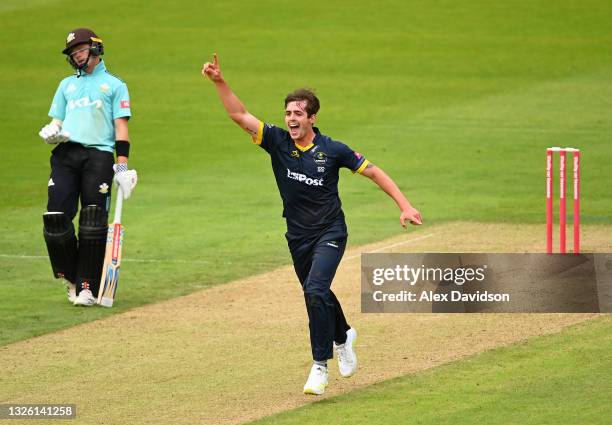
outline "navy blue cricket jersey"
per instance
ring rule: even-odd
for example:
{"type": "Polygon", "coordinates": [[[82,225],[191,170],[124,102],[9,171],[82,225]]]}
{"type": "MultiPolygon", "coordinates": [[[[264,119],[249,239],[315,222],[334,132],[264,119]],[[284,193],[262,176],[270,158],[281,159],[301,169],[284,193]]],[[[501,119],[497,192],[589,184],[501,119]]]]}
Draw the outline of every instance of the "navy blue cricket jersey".
{"type": "Polygon", "coordinates": [[[270,154],[272,167],[283,204],[283,217],[286,217],[288,233],[297,236],[317,232],[337,223],[344,224],[344,217],[338,192],[339,168],[345,167],[356,173],[361,173],[369,163],[363,156],[355,152],[346,145],[320,133],[316,126],[314,130],[316,135],[311,145],[305,148],[295,144],[286,130],[270,124],[260,123],[258,134],[252,140],[270,154]]]}

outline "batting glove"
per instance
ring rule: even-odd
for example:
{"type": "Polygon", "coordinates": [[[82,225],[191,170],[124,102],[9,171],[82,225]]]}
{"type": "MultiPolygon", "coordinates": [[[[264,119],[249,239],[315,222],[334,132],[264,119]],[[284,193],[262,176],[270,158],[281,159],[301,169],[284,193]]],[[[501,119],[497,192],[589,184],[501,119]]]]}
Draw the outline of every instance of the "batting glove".
{"type": "Polygon", "coordinates": [[[54,144],[63,143],[69,141],[69,133],[61,131],[61,127],[54,121],[46,125],[40,130],[39,135],[47,144],[54,144]]]}
{"type": "Polygon", "coordinates": [[[124,200],[130,197],[132,191],[135,187],[137,182],[137,174],[136,170],[128,170],[127,163],[113,164],[113,169],[115,173],[114,178],[115,183],[121,188],[123,195],[124,200]]]}

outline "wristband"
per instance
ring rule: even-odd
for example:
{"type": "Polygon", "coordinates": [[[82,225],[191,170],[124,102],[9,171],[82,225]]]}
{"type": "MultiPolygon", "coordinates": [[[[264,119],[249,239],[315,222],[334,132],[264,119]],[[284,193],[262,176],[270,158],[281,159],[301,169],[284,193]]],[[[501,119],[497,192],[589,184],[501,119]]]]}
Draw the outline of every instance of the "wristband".
{"type": "Polygon", "coordinates": [[[117,140],[115,143],[115,147],[116,155],[119,156],[129,157],[130,144],[128,141],[122,140],[117,140]]]}

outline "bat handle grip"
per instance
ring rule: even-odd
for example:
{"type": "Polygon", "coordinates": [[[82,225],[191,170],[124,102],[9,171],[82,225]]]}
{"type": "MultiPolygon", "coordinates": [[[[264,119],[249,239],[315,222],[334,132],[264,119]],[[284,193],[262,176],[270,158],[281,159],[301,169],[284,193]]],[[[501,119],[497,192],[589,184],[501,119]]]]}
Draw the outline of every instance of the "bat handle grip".
{"type": "Polygon", "coordinates": [[[118,185],[117,193],[117,197],[115,206],[114,223],[121,223],[121,216],[123,200],[123,195],[121,187],[118,185]]]}

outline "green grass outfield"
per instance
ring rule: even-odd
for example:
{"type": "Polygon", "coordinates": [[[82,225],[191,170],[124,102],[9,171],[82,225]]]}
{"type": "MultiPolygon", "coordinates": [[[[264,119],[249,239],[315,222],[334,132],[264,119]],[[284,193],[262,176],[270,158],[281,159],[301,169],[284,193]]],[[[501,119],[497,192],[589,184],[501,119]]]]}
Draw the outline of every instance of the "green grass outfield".
{"type": "Polygon", "coordinates": [[[252,424],[302,424],[306,423],[363,424],[437,424],[471,424],[478,423],[511,425],[548,424],[603,425],[612,423],[612,385],[609,380],[612,373],[612,361],[609,354],[612,347],[612,321],[609,315],[572,327],[558,334],[541,337],[519,344],[494,350],[420,373],[399,378],[283,413],[257,421],[252,424]]]}

